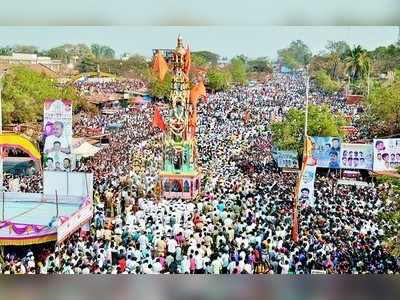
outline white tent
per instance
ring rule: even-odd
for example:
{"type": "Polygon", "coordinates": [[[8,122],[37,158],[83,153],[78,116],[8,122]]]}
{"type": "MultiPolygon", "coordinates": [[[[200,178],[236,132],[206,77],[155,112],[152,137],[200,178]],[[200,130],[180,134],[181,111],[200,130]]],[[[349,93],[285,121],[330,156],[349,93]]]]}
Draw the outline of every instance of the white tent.
{"type": "Polygon", "coordinates": [[[100,148],[92,145],[87,142],[85,142],[82,144],[77,148],[73,149],[72,153],[80,157],[89,157],[94,156],[99,150],[100,152],[100,148]]]}

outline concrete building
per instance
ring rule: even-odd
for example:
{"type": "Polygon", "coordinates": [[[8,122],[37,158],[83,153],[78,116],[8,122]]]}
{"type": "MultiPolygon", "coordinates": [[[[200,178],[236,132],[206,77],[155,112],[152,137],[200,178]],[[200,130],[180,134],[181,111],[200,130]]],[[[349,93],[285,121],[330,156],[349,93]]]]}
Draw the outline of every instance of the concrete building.
{"type": "Polygon", "coordinates": [[[58,73],[62,70],[63,66],[63,63],[59,60],[53,60],[49,57],[42,56],[38,56],[37,54],[14,53],[10,56],[0,56],[0,63],[13,64],[40,65],[49,69],[53,71],[54,72],[58,73]]]}

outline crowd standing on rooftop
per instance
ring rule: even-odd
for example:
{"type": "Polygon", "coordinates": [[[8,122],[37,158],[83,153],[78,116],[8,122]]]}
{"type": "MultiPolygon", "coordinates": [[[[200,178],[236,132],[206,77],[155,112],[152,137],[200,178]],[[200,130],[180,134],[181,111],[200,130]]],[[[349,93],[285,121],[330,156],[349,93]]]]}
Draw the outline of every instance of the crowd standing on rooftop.
{"type": "MultiPolygon", "coordinates": [[[[361,187],[336,185],[333,178],[317,177],[315,206],[301,206],[299,212],[299,242],[293,242],[291,237],[292,219],[292,195],[296,181],[296,174],[280,172],[272,158],[269,124],[274,118],[280,118],[292,107],[303,107],[305,87],[302,75],[277,73],[271,80],[248,87],[236,87],[228,91],[209,95],[207,101],[200,102],[198,131],[199,163],[203,173],[201,196],[193,201],[159,199],[154,192],[161,159],[161,132],[151,126],[153,109],[151,104],[134,114],[121,109],[114,114],[94,117],[83,116],[75,123],[74,132],[84,127],[104,128],[104,132],[110,133],[110,144],[92,158],[82,161],[77,169],[94,173],[94,192],[95,213],[89,234],[74,234],[61,245],[31,249],[22,254],[8,251],[1,269],[4,274],[21,273],[41,273],[86,274],[90,273],[157,274],[173,273],[190,274],[307,274],[315,270],[331,273],[400,273],[400,261],[389,253],[383,242],[386,233],[393,229],[390,224],[378,218],[380,212],[393,210],[393,204],[383,201],[380,196],[387,188],[380,186],[361,187]],[[123,125],[111,132],[107,125],[117,121],[123,125]],[[244,121],[243,112],[249,112],[249,118],[244,121]]],[[[330,103],[335,111],[354,113],[346,105],[343,95],[327,95],[311,85],[310,101],[317,104],[330,103]]]]}

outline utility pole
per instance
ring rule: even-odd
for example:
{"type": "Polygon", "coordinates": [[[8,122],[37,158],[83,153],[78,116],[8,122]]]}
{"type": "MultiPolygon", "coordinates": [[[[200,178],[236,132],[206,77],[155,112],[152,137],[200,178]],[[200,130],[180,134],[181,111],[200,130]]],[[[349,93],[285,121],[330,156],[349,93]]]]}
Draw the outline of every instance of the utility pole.
{"type": "MultiPolygon", "coordinates": [[[[0,73],[0,134],[2,134],[2,93],[3,85],[2,81],[4,76],[6,72],[6,69],[5,71],[0,73]]],[[[4,187],[3,168],[3,148],[1,144],[0,147],[0,191],[4,191],[4,187]]]]}
{"type": "Polygon", "coordinates": [[[308,135],[308,113],[309,95],[309,79],[308,68],[306,71],[306,90],[305,107],[305,117],[304,132],[305,140],[308,135]]]}

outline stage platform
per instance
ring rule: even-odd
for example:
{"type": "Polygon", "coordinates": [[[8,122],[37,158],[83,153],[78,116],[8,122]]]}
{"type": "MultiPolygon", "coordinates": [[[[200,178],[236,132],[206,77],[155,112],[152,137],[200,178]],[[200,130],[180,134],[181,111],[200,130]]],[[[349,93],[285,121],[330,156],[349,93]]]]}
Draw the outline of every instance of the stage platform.
{"type": "Polygon", "coordinates": [[[42,194],[20,193],[8,193],[0,194],[0,245],[25,245],[34,244],[57,240],[57,223],[56,219],[58,206],[58,216],[62,219],[66,220],[79,209],[83,201],[83,197],[69,196],[62,196],[57,199],[54,195],[48,196],[42,194]]]}

